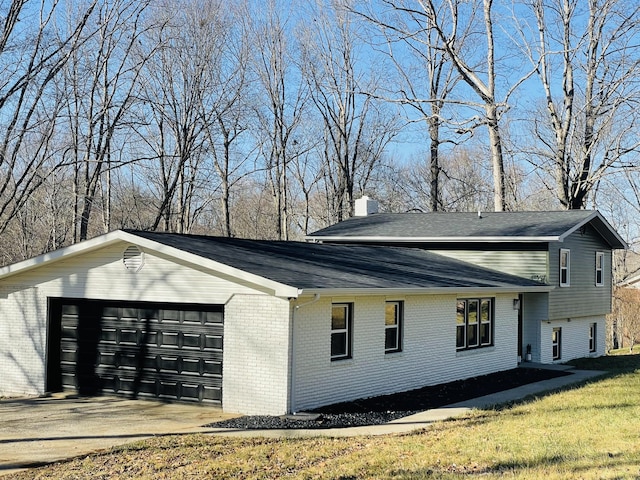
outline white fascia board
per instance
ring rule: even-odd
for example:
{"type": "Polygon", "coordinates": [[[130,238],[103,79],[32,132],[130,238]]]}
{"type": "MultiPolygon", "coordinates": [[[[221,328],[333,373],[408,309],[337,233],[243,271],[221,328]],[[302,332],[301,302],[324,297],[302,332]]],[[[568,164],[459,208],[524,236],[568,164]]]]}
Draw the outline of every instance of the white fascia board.
{"type": "Polygon", "coordinates": [[[596,218],[602,221],[605,227],[621,244],[623,249],[628,249],[629,247],[627,243],[619,234],[609,223],[599,211],[594,211],[591,215],[561,235],[560,234],[559,241],[561,242],[570,235],[585,225],[589,223],[596,218]]]}
{"type": "Polygon", "coordinates": [[[556,287],[550,286],[540,286],[518,287],[463,287],[457,288],[451,287],[429,288],[349,288],[341,289],[337,288],[325,289],[320,288],[306,289],[301,290],[300,295],[315,295],[317,294],[325,296],[362,296],[385,295],[398,295],[402,294],[409,295],[450,294],[465,294],[478,293],[484,295],[495,293],[543,293],[552,291],[556,287]]]}
{"type": "Polygon", "coordinates": [[[559,240],[561,242],[562,242],[570,235],[576,231],[583,226],[587,224],[593,220],[597,213],[595,210],[593,213],[583,220],[575,225],[564,233],[560,235],[559,240]]]}
{"type": "Polygon", "coordinates": [[[30,270],[59,260],[66,259],[122,241],[121,234],[126,233],[118,230],[50,252],[16,263],[0,268],[0,279],[30,270]]]}
{"type": "Polygon", "coordinates": [[[298,288],[276,282],[254,274],[193,254],[120,230],[112,232],[48,253],[14,264],[0,268],[0,279],[21,273],[57,261],[66,259],[120,242],[126,242],[137,245],[143,248],[170,256],[215,272],[219,272],[225,275],[268,290],[278,297],[289,298],[297,298],[299,293],[298,288]]]}
{"type": "Polygon", "coordinates": [[[425,242],[448,243],[502,243],[506,242],[517,243],[533,243],[544,242],[561,241],[559,236],[522,237],[524,236],[504,237],[398,237],[364,236],[322,236],[320,237],[306,237],[307,241],[319,242],[328,241],[355,242],[353,241],[377,243],[416,243],[425,242]]]}

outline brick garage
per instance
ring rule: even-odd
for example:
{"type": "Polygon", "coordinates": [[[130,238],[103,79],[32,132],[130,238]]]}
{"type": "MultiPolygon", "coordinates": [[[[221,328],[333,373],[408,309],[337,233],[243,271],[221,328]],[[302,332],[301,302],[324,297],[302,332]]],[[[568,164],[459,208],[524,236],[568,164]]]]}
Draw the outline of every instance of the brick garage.
{"type": "Polygon", "coordinates": [[[422,251],[384,247],[325,245],[290,242],[272,242],[141,232],[116,231],[0,270],[0,395],[41,395],[57,387],[61,341],[53,332],[59,320],[51,305],[93,303],[115,309],[134,306],[140,313],[151,309],[154,327],[144,326],[142,313],[121,328],[117,316],[105,323],[118,333],[103,332],[104,328],[96,328],[97,361],[93,372],[98,379],[107,373],[124,378],[129,367],[139,379],[153,385],[140,393],[162,397],[162,392],[170,392],[171,400],[207,401],[228,411],[249,414],[282,414],[340,401],[394,392],[514,368],[517,364],[517,311],[512,307],[520,292],[542,292],[549,288],[536,282],[488,270],[422,251]],[[200,349],[198,362],[208,365],[208,336],[203,331],[201,343],[189,343],[181,338],[194,337],[193,325],[181,332],[179,319],[174,330],[163,330],[163,310],[192,312],[209,311],[214,306],[224,313],[224,345],[219,352],[221,360],[220,401],[194,393],[183,399],[180,392],[198,391],[198,376],[215,375],[216,369],[184,369],[190,358],[189,349],[200,349]],[[102,344],[106,351],[133,359],[128,363],[114,359],[107,368],[101,364],[102,344]],[[483,326],[491,337],[473,340],[483,326]],[[349,313],[349,319],[336,318],[339,306],[349,313]],[[123,340],[125,333],[131,340],[125,352],[123,340]],[[460,331],[469,337],[460,345],[460,331]],[[171,341],[169,332],[179,340],[171,341]]]}

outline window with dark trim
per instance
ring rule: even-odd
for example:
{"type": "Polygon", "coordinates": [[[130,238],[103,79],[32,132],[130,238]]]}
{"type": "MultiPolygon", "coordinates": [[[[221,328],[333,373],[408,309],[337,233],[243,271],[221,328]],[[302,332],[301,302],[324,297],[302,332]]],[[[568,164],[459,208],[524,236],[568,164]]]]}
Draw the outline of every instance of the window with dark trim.
{"type": "Polygon", "coordinates": [[[331,324],[331,361],[351,358],[352,342],[353,304],[349,303],[338,303],[332,305],[331,324]]]}
{"type": "Polygon", "coordinates": [[[596,352],[597,348],[597,323],[591,323],[589,329],[589,352],[594,353],[592,352],[596,352]]]}
{"type": "Polygon", "coordinates": [[[403,312],[403,302],[399,301],[390,301],[385,303],[385,353],[390,353],[402,351],[402,334],[403,312]]]}
{"type": "Polygon", "coordinates": [[[493,303],[493,298],[471,298],[467,299],[458,299],[456,311],[456,350],[474,349],[493,345],[494,313],[493,303]]]}
{"type": "Polygon", "coordinates": [[[562,287],[570,286],[570,249],[560,249],[559,279],[559,285],[562,287]]]}
{"type": "Polygon", "coordinates": [[[561,359],[561,330],[563,330],[559,327],[553,329],[552,334],[552,359],[557,360],[561,359]]]}
{"type": "Polygon", "coordinates": [[[596,252],[595,263],[595,286],[604,286],[604,252],[596,252]]]}

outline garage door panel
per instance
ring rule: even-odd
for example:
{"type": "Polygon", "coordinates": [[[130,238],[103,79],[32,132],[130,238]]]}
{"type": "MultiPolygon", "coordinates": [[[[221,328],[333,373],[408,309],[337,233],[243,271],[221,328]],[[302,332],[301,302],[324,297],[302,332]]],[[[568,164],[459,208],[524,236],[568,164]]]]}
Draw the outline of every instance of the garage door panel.
{"type": "Polygon", "coordinates": [[[206,349],[214,351],[215,350],[222,351],[223,347],[223,339],[222,335],[205,335],[204,345],[206,349]]]}
{"type": "Polygon", "coordinates": [[[185,313],[184,311],[183,323],[192,323],[201,324],[203,323],[202,318],[201,312],[186,311],[185,313]]]}
{"type": "Polygon", "coordinates": [[[101,340],[106,343],[116,343],[118,339],[118,330],[115,328],[103,327],[101,335],[101,340]]]}
{"type": "Polygon", "coordinates": [[[157,338],[157,345],[161,347],[176,347],[176,348],[180,347],[179,340],[179,333],[174,331],[165,331],[163,332],[159,332],[157,338]]]}
{"type": "Polygon", "coordinates": [[[113,307],[105,306],[102,309],[102,317],[105,318],[117,318],[120,316],[119,311],[121,310],[117,307],[113,307]]]}
{"type": "Polygon", "coordinates": [[[78,315],[79,310],[79,306],[74,304],[63,304],[61,309],[61,313],[63,317],[66,315],[73,315],[74,317],[78,315]]]}
{"type": "Polygon", "coordinates": [[[203,392],[203,401],[209,401],[217,403],[222,403],[222,388],[213,388],[205,386],[203,392]]]}
{"type": "Polygon", "coordinates": [[[121,375],[113,376],[104,377],[103,382],[103,388],[117,394],[130,395],[135,391],[137,396],[148,398],[160,398],[170,400],[175,400],[195,402],[207,401],[220,403],[222,399],[221,388],[173,378],[155,379],[145,379],[139,380],[133,376],[121,375]]]}
{"type": "Polygon", "coordinates": [[[197,333],[190,333],[182,333],[181,338],[182,336],[182,347],[191,349],[195,348],[200,349],[204,342],[203,343],[202,335],[197,333]]]}
{"type": "Polygon", "coordinates": [[[202,367],[203,365],[203,375],[208,375],[217,376],[222,378],[222,361],[204,361],[202,367]]]}
{"type": "MultiPolygon", "coordinates": [[[[105,348],[98,352],[97,363],[97,368],[127,368],[147,370],[149,372],[155,371],[172,373],[193,372],[200,374],[211,372],[213,368],[207,365],[222,365],[222,355],[220,354],[205,359],[200,356],[184,354],[176,355],[172,355],[165,350],[159,349],[149,352],[142,352],[131,349],[123,350],[118,350],[105,348]]],[[[66,352],[65,356],[69,361],[69,365],[72,365],[75,358],[75,352],[66,352]]],[[[181,352],[177,350],[175,353],[181,352]]]]}
{"type": "Polygon", "coordinates": [[[60,365],[63,387],[80,389],[82,383],[92,383],[92,388],[102,392],[177,400],[221,403],[223,330],[223,306],[196,306],[158,304],[124,303],[60,299],[61,338],[60,343],[60,365]]]}

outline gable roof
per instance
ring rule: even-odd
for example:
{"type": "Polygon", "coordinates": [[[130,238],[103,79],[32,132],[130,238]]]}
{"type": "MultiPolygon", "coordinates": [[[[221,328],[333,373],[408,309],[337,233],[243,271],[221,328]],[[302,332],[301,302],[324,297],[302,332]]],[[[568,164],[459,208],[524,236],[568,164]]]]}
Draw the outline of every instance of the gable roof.
{"type": "Polygon", "coordinates": [[[435,212],[431,213],[385,213],[351,218],[308,235],[306,240],[325,241],[400,242],[539,242],[562,241],[570,234],[587,224],[592,225],[612,248],[626,248],[626,243],[598,211],[580,210],[545,212],[504,212],[456,213],[435,212]]]}
{"type": "Polygon", "coordinates": [[[0,279],[31,269],[102,247],[115,241],[122,241],[139,245],[143,250],[154,251],[185,260],[200,267],[268,289],[278,296],[296,297],[304,293],[313,294],[317,293],[362,294],[390,291],[408,293],[423,293],[487,291],[502,292],[549,291],[552,287],[538,282],[479,267],[418,249],[372,246],[317,244],[301,242],[265,241],[153,232],[131,231],[116,231],[69,247],[0,269],[0,279]]]}
{"type": "Polygon", "coordinates": [[[421,250],[379,246],[320,244],[286,241],[268,241],[189,235],[146,232],[130,232],[136,235],[195,254],[280,283],[290,285],[306,291],[313,290],[408,289],[506,289],[512,291],[527,287],[548,290],[546,286],[538,282],[479,267],[471,264],[421,250]]]}

